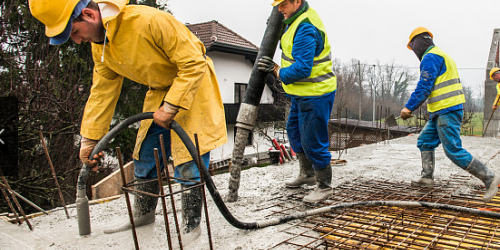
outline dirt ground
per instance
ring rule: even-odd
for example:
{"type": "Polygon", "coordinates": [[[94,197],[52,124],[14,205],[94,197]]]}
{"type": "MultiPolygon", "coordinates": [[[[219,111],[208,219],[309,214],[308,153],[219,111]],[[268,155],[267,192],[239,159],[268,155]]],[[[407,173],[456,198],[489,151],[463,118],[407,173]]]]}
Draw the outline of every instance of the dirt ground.
{"type": "MultiPolygon", "coordinates": [[[[35,230],[31,231],[25,223],[19,226],[0,220],[0,249],[120,249],[135,249],[131,231],[107,235],[101,231],[106,228],[128,219],[125,199],[122,197],[114,201],[90,206],[92,234],[84,237],[79,237],[75,206],[69,206],[70,219],[66,219],[64,210],[56,209],[48,214],[30,219],[35,230]]],[[[408,182],[419,175],[421,170],[420,153],[416,146],[417,134],[385,142],[349,149],[340,156],[348,164],[333,167],[333,187],[359,179],[395,180],[408,182]]],[[[276,197],[300,191],[285,188],[283,181],[295,176],[298,171],[298,160],[281,165],[274,165],[242,171],[238,202],[225,203],[236,218],[244,222],[251,222],[265,220],[268,213],[264,208],[271,206],[276,197]]],[[[207,200],[213,248],[226,250],[267,249],[291,236],[283,232],[287,228],[293,226],[296,221],[256,230],[241,230],[233,227],[223,218],[207,191],[207,200]]],[[[486,164],[494,171],[500,175],[499,138],[462,137],[464,148],[486,164]]],[[[162,206],[158,205],[156,211],[156,223],[137,228],[140,249],[168,249],[165,225],[162,213],[162,206]]],[[[436,151],[436,166],[435,177],[436,181],[445,180],[452,174],[465,172],[453,164],[445,155],[443,150],[440,146],[436,151]]],[[[196,241],[183,249],[210,249],[206,226],[204,218],[202,222],[202,234],[196,241]]],[[[228,193],[229,173],[213,176],[214,183],[223,197],[228,193]]],[[[457,194],[467,194],[473,186],[481,186],[483,182],[475,179],[456,190],[457,194]]],[[[173,242],[177,242],[172,214],[169,214],[170,228],[174,235],[173,242]]],[[[178,208],[178,217],[180,221],[180,195],[174,199],[178,208]]],[[[333,158],[339,158],[339,152],[333,152],[333,158]]],[[[168,200],[168,211],[172,211],[168,200]]]]}

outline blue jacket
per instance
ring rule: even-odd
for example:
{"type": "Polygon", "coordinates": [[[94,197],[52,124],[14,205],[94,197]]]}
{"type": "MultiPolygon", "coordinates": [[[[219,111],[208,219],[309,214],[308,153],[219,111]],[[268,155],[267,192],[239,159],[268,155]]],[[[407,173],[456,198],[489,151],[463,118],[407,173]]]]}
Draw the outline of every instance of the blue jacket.
{"type": "MultiPolygon", "coordinates": [[[[411,94],[410,98],[406,104],[405,107],[412,111],[416,110],[419,106],[423,104],[431,93],[435,82],[438,77],[446,72],[447,69],[444,60],[444,58],[435,54],[429,53],[424,55],[420,64],[420,78],[415,91],[411,94]]],[[[459,104],[433,113],[429,112],[431,119],[435,117],[452,111],[459,110],[463,109],[463,104],[459,104]]],[[[428,50],[430,50],[431,46],[428,50]]]]}

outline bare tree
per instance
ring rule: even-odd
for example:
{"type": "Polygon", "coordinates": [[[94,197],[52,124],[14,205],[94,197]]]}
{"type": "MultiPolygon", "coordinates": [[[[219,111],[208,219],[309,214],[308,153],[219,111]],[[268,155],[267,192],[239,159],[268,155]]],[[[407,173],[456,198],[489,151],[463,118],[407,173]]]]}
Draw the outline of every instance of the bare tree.
{"type": "Polygon", "coordinates": [[[466,130],[467,131],[463,131],[467,134],[473,134],[473,129],[474,125],[473,123],[475,118],[478,117],[479,113],[478,111],[479,109],[476,102],[474,98],[474,93],[471,87],[463,87],[465,99],[467,101],[463,104],[464,106],[464,116],[462,122],[462,128],[466,130]]]}
{"type": "MultiPolygon", "coordinates": [[[[355,93],[359,93],[358,89],[356,85],[357,73],[352,65],[353,64],[342,64],[339,59],[333,61],[334,66],[334,70],[337,77],[337,89],[334,106],[336,107],[340,107],[341,110],[345,110],[350,106],[354,105],[358,107],[357,103],[358,98],[356,97],[355,93]]],[[[352,114],[351,106],[349,109],[352,114]]],[[[354,112],[356,115],[357,113],[355,110],[354,112]]],[[[332,111],[335,112],[336,108],[332,111]]]]}
{"type": "Polygon", "coordinates": [[[353,59],[347,64],[343,64],[338,60],[334,60],[334,67],[337,77],[337,91],[335,103],[335,107],[341,107],[342,110],[347,109],[348,117],[369,120],[371,115],[373,117],[374,99],[377,106],[382,106],[394,111],[401,109],[409,95],[408,88],[411,83],[415,81],[416,77],[413,73],[406,68],[394,64],[394,63],[382,65],[380,63],[374,64],[361,63],[357,60],[353,59]],[[370,89],[370,93],[366,92],[370,89]]]}
{"type": "Polygon", "coordinates": [[[383,68],[382,75],[381,79],[382,91],[381,95],[382,99],[389,100],[397,106],[402,106],[408,98],[408,87],[410,83],[416,80],[416,76],[409,72],[407,69],[397,66],[393,63],[387,64],[379,67],[383,68]]]}

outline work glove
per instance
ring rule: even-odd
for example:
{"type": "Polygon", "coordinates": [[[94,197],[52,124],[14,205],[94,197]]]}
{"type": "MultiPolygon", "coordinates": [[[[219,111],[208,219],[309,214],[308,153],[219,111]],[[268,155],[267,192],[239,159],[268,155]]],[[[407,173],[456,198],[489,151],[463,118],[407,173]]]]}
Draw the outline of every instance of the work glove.
{"type": "Polygon", "coordinates": [[[84,164],[91,168],[92,171],[96,171],[98,168],[98,162],[99,164],[101,158],[105,155],[101,152],[100,152],[94,156],[92,160],[89,159],[91,152],[98,142],[98,140],[94,140],[83,137],[82,136],[81,143],[79,157],[83,164],[84,164]]]}
{"type": "Polygon", "coordinates": [[[411,113],[413,112],[411,111],[407,108],[406,107],[402,109],[400,115],[400,117],[404,120],[409,119],[407,118],[413,117],[411,113]]]}
{"type": "Polygon", "coordinates": [[[178,112],[179,107],[173,105],[167,102],[164,102],[163,104],[158,110],[154,112],[153,117],[154,122],[158,125],[167,129],[170,129],[170,124],[178,112]]]}
{"type": "Polygon", "coordinates": [[[277,65],[271,58],[267,56],[264,56],[260,58],[258,62],[258,70],[269,73],[272,73],[275,77],[279,78],[279,74],[280,66],[277,65]]]}

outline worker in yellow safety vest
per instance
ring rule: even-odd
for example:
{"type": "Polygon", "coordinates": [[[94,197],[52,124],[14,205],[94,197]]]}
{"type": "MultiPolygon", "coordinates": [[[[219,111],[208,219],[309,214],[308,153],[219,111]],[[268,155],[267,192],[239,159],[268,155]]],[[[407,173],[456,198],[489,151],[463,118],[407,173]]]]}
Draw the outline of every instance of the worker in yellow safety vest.
{"type": "Polygon", "coordinates": [[[500,104],[500,68],[499,68],[496,67],[491,69],[489,75],[490,75],[490,79],[495,81],[496,82],[497,82],[496,86],[497,94],[492,106],[492,110],[496,110],[500,104]]]}
{"type": "MultiPolygon", "coordinates": [[[[195,184],[189,180],[200,180],[200,174],[193,160],[178,136],[169,130],[169,124],[174,119],[192,138],[195,133],[199,135],[199,148],[202,159],[207,167],[210,159],[210,151],[227,142],[224,111],[221,96],[212,61],[207,57],[204,45],[189,29],[167,12],[143,5],[128,5],[128,0],[28,0],[31,13],[46,26],[46,34],[50,39],[51,44],[62,44],[70,38],[78,44],[85,42],[91,42],[94,65],[92,89],[82,117],[80,159],[89,166],[95,165],[100,155],[90,156],[90,152],[101,138],[108,132],[124,77],[149,87],[143,106],[143,112],[154,112],[154,120],[143,120],[140,126],[133,155],[138,190],[158,194],[159,190],[157,183],[149,180],[157,179],[157,172],[155,168],[154,148],[160,148],[159,135],[163,135],[165,143],[167,158],[171,155],[176,165],[175,176],[187,181],[179,181],[184,190],[195,184]]],[[[182,229],[184,243],[197,238],[200,232],[202,189],[196,188],[182,193],[183,218],[182,229]]],[[[157,197],[136,195],[133,215],[136,226],[146,225],[154,222],[157,197]]],[[[126,230],[131,227],[129,221],[104,231],[110,233],[126,230]]]]}
{"type": "Polygon", "coordinates": [[[281,63],[281,68],[270,58],[264,56],[258,60],[258,69],[265,72],[270,72],[280,80],[287,96],[291,98],[291,106],[287,123],[287,134],[289,138],[291,148],[296,152],[299,160],[300,168],[298,177],[289,181],[285,182],[286,187],[293,188],[303,185],[316,185],[316,189],[304,197],[303,202],[314,203],[325,199],[333,194],[333,190],[331,186],[332,172],[331,163],[331,156],[329,149],[328,123],[332,109],[336,90],[336,77],[334,73],[330,45],[326,30],[317,12],[309,6],[308,2],[303,0],[274,0],[271,6],[278,6],[278,10],[283,13],[286,30],[282,36],[280,45],[282,50],[281,63]]]}
{"type": "Polygon", "coordinates": [[[434,185],[435,154],[434,150],[442,143],[447,157],[458,166],[483,181],[486,187],[486,191],[483,197],[484,202],[490,201],[497,194],[500,177],[462,147],[460,135],[465,99],[456,64],[450,56],[434,45],[433,40],[433,35],[427,28],[418,27],[411,33],[407,47],[414,52],[420,61],[420,77],[415,90],[401,112],[400,117],[406,119],[412,117],[411,113],[426,101],[430,117],[420,134],[418,138],[417,145],[421,152],[422,164],[421,178],[412,182],[412,184],[430,186],[434,185]]]}

